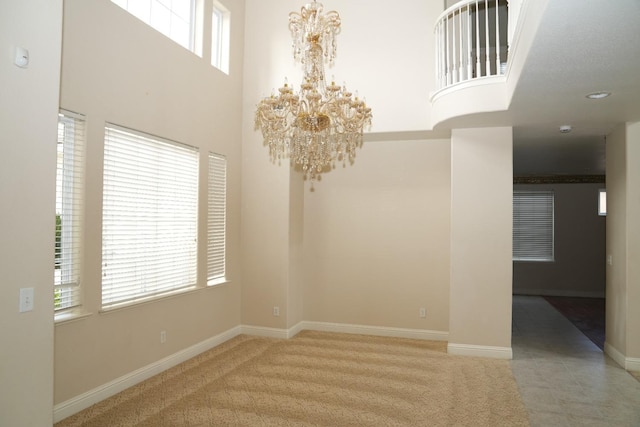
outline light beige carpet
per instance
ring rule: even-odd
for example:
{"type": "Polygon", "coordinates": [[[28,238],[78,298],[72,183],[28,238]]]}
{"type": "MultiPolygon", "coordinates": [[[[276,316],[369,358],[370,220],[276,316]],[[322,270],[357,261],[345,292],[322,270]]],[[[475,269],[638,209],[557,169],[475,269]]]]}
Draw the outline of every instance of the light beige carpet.
{"type": "Polygon", "coordinates": [[[89,426],[399,426],[529,426],[528,419],[508,362],[499,360],[451,356],[446,353],[446,343],[393,338],[305,331],[290,340],[264,338],[241,335],[211,350],[60,422],[55,427],[89,426]]]}

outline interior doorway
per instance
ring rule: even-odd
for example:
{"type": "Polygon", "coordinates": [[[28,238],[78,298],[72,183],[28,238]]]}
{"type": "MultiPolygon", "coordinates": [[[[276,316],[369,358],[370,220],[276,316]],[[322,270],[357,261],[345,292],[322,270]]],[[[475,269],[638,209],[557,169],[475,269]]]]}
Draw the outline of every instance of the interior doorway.
{"type": "MultiPolygon", "coordinates": [[[[606,216],[599,214],[599,201],[601,190],[604,186],[604,176],[550,176],[546,177],[514,178],[514,193],[519,191],[553,194],[552,221],[551,256],[528,259],[517,259],[514,252],[513,273],[513,295],[539,296],[564,316],[602,351],[604,347],[605,333],[606,233],[606,216]]],[[[517,223],[516,202],[514,198],[514,249],[522,225],[517,223]]],[[[532,244],[534,249],[539,245],[535,237],[532,244]]],[[[524,234],[535,231],[525,230],[524,234]]]]}

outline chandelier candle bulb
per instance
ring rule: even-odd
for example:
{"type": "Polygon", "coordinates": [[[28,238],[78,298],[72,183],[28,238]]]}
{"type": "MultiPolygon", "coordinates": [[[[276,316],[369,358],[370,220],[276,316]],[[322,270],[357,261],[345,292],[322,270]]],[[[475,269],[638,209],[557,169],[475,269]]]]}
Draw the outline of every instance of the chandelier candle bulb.
{"type": "Polygon", "coordinates": [[[353,100],[344,83],[342,87],[335,84],[336,77],[332,76],[330,85],[326,84],[324,66],[333,64],[337,51],[336,36],[340,31],[341,21],[337,11],[323,12],[323,5],[315,1],[302,7],[300,14],[292,11],[289,16],[289,28],[292,34],[294,59],[303,65],[303,80],[298,94],[289,86],[287,77],[279,92],[261,100],[256,108],[255,127],[261,131],[272,161],[283,158],[289,158],[292,167],[301,170],[305,178],[314,181],[319,179],[321,174],[335,168],[335,161],[354,164],[356,151],[363,143],[363,129],[371,125],[372,112],[364,100],[360,100],[357,93],[353,100]]]}

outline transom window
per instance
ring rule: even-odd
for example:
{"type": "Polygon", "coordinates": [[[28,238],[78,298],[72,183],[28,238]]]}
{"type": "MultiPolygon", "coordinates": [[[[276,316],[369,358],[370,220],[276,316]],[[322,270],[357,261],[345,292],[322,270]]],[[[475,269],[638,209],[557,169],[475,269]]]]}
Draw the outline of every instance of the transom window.
{"type": "Polygon", "coordinates": [[[229,74],[229,59],[230,37],[230,12],[220,3],[214,0],[212,20],[212,41],[211,64],[225,73],[229,74]]]}
{"type": "Polygon", "coordinates": [[[191,51],[195,51],[195,0],[112,0],[112,2],[118,5],[139,19],[184,47],[191,51]]]}

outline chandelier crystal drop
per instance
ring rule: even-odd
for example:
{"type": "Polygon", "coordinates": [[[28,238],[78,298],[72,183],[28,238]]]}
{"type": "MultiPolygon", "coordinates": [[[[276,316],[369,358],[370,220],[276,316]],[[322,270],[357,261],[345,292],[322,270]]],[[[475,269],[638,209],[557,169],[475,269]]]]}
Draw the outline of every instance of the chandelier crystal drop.
{"type": "Polygon", "coordinates": [[[305,179],[317,180],[321,173],[331,170],[336,161],[353,164],[356,154],[356,149],[362,146],[364,126],[370,127],[372,114],[365,101],[347,90],[346,86],[338,86],[332,78],[331,84],[326,83],[324,65],[332,66],[336,56],[336,37],[340,31],[341,21],[338,13],[334,10],[323,14],[323,5],[315,0],[302,8],[300,13],[292,12],[289,16],[289,27],[293,40],[293,58],[302,64],[304,75],[299,92],[295,92],[289,85],[286,79],[283,87],[279,88],[278,93],[263,99],[258,104],[255,117],[255,127],[261,131],[272,161],[276,162],[288,157],[292,165],[303,172],[305,179]]]}

